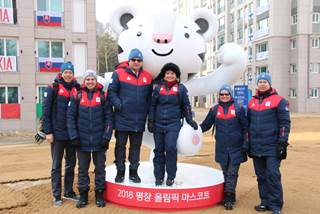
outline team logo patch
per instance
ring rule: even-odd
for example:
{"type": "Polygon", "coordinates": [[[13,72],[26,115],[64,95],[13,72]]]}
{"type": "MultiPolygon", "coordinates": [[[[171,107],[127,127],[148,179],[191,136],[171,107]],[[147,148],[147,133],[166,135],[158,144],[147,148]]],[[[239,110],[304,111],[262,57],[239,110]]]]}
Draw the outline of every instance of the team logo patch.
{"type": "Polygon", "coordinates": [[[268,100],[265,104],[266,107],[270,107],[271,106],[271,102],[269,101],[268,100]]]}
{"type": "Polygon", "coordinates": [[[96,102],[99,102],[97,103],[101,102],[101,101],[100,97],[96,97],[96,102]]]}
{"type": "Polygon", "coordinates": [[[231,110],[231,114],[234,115],[235,115],[235,110],[231,110]]]}
{"type": "Polygon", "coordinates": [[[253,103],[252,102],[251,107],[254,107],[256,105],[253,103]]]}
{"type": "Polygon", "coordinates": [[[59,93],[63,93],[64,91],[65,90],[61,89],[60,88],[59,93]]]}
{"type": "Polygon", "coordinates": [[[129,77],[127,77],[127,80],[131,80],[131,78],[129,77]]]}
{"type": "Polygon", "coordinates": [[[176,87],[174,87],[172,88],[174,92],[177,92],[178,90],[178,88],[176,87]]]}
{"type": "Polygon", "coordinates": [[[84,103],[86,101],[83,99],[81,99],[81,103],[84,103]]]}
{"type": "Polygon", "coordinates": [[[220,115],[220,112],[217,112],[217,115],[220,115]]]}
{"type": "Polygon", "coordinates": [[[161,91],[163,91],[165,89],[161,87],[160,90],[161,91]]]}
{"type": "Polygon", "coordinates": [[[146,83],[147,81],[147,80],[144,76],[143,78],[143,82],[146,83]]]}

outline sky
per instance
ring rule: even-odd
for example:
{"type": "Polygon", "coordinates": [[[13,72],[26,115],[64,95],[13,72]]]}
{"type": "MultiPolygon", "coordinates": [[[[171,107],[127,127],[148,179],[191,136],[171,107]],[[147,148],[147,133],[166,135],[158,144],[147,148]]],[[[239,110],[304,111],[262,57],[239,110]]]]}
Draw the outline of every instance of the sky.
{"type": "Polygon", "coordinates": [[[97,20],[105,24],[109,19],[111,11],[121,4],[125,4],[127,2],[134,3],[136,6],[141,7],[145,10],[161,8],[166,8],[164,9],[172,10],[172,0],[116,0],[96,0],[96,16],[97,20]]]}

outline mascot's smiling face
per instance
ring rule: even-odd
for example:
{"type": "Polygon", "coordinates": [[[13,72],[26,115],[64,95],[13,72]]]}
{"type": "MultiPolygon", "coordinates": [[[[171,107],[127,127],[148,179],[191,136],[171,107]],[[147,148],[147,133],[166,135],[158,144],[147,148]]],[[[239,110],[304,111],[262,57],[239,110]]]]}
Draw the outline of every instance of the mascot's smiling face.
{"type": "Polygon", "coordinates": [[[181,77],[182,80],[187,80],[189,74],[193,74],[199,72],[204,61],[205,49],[205,42],[210,41],[216,33],[217,25],[217,19],[213,13],[206,9],[200,9],[196,10],[189,16],[178,16],[172,12],[160,12],[149,14],[143,13],[129,5],[120,7],[113,12],[110,22],[110,26],[118,35],[118,54],[119,62],[126,61],[129,53],[131,49],[136,48],[140,49],[144,56],[144,68],[150,72],[154,78],[158,75],[163,65],[169,62],[176,63],[180,68],[182,72],[181,77]]]}

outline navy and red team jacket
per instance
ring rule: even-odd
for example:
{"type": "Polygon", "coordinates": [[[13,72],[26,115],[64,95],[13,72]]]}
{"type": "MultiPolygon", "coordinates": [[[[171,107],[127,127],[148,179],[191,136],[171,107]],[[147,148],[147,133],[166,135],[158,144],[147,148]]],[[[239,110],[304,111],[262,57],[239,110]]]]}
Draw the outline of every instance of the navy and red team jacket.
{"type": "Polygon", "coordinates": [[[63,79],[60,72],[55,79],[55,81],[58,85],[58,90],[56,95],[52,84],[46,88],[44,96],[42,113],[43,127],[44,133],[49,134],[54,134],[54,140],[61,141],[70,140],[67,129],[67,123],[66,119],[68,103],[69,103],[71,94],[76,93],[77,91],[78,84],[75,79],[70,83],[66,83],[63,79]]]}
{"type": "Polygon", "coordinates": [[[117,66],[117,70],[113,72],[112,79],[112,83],[109,84],[108,90],[111,103],[114,107],[116,109],[115,114],[115,130],[122,131],[126,131],[143,132],[145,129],[146,118],[148,113],[151,98],[152,90],[152,76],[145,70],[141,69],[137,75],[129,68],[128,62],[124,62],[117,66]]]}
{"type": "Polygon", "coordinates": [[[188,96],[186,87],[182,84],[178,83],[170,87],[168,87],[167,83],[163,81],[154,89],[151,102],[148,119],[154,121],[155,127],[155,132],[162,131],[180,131],[182,124],[182,118],[184,117],[187,119],[192,119],[192,115],[190,102],[188,96]]]}
{"type": "Polygon", "coordinates": [[[247,135],[248,122],[243,108],[239,106],[232,100],[226,103],[221,102],[210,109],[204,121],[200,125],[203,132],[208,131],[214,124],[215,130],[215,138],[216,142],[215,147],[215,161],[223,165],[227,165],[229,157],[232,164],[239,164],[246,161],[247,159],[246,155],[242,151],[247,135]]]}
{"type": "Polygon", "coordinates": [[[269,92],[262,96],[257,93],[252,98],[249,103],[248,108],[249,130],[249,135],[250,151],[251,155],[256,156],[276,156],[276,147],[279,142],[287,142],[290,129],[290,124],[289,105],[287,101],[283,97],[278,95],[275,89],[273,89],[269,92]]]}
{"type": "Polygon", "coordinates": [[[80,142],[79,151],[99,151],[104,149],[106,140],[110,140],[111,138],[113,127],[113,117],[112,108],[109,102],[107,97],[107,93],[102,91],[102,87],[99,83],[97,88],[93,90],[88,90],[84,85],[81,89],[81,98],[80,101],[77,94],[73,94],[70,101],[67,113],[67,122],[69,135],[71,140],[79,138],[80,142]],[[102,102],[100,93],[104,93],[105,99],[105,103],[102,102]]]}

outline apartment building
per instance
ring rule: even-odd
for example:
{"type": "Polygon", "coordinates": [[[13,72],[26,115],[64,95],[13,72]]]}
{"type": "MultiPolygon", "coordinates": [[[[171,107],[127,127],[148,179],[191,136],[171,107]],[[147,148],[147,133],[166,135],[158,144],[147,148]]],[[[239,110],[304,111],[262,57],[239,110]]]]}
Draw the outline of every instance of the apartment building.
{"type": "Polygon", "coordinates": [[[85,1],[87,0],[0,0],[0,131],[19,130],[33,130],[36,128],[37,120],[41,116],[42,110],[42,103],[44,90],[48,84],[52,82],[60,69],[61,64],[65,61],[72,61],[75,66],[75,75],[80,77],[87,68],[96,68],[96,29],[95,0],[85,1]]]}
{"type": "MultiPolygon", "coordinates": [[[[287,98],[290,102],[290,107],[293,112],[320,112],[320,10],[320,0],[210,0],[195,0],[191,1],[183,0],[173,0],[173,6],[174,10],[181,14],[187,14],[194,9],[201,7],[206,7],[212,10],[218,17],[218,32],[214,40],[207,45],[206,65],[201,75],[211,72],[219,66],[215,56],[220,46],[227,42],[233,42],[243,46],[246,52],[248,61],[246,70],[237,84],[243,84],[248,85],[249,89],[254,93],[256,85],[256,78],[259,73],[264,72],[269,72],[272,76],[273,80],[272,85],[277,89],[279,93],[287,98]]],[[[212,104],[214,100],[212,95],[208,95],[204,100],[207,106],[212,104]]]]}

